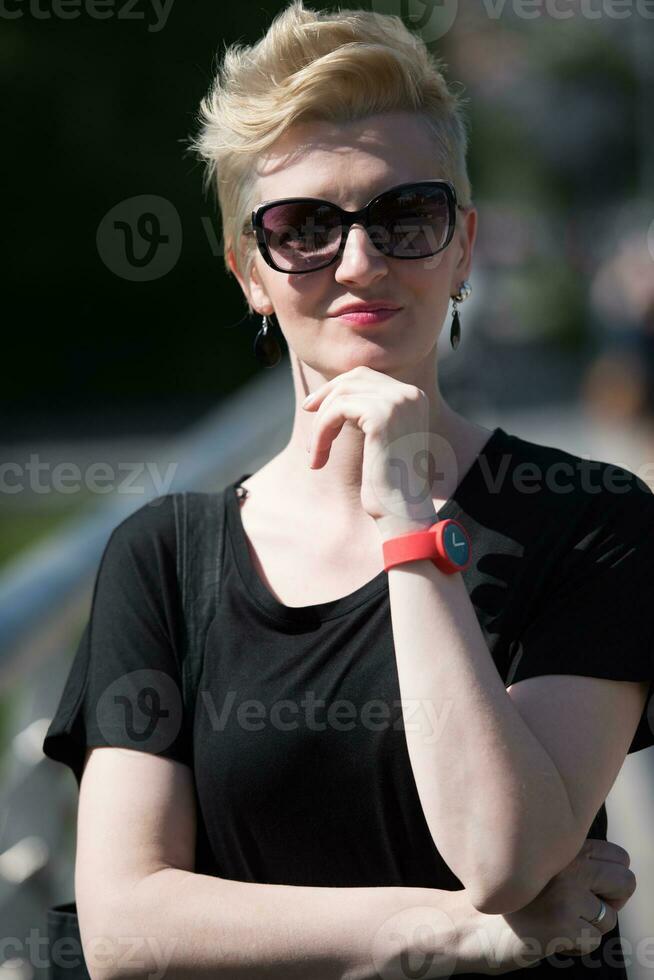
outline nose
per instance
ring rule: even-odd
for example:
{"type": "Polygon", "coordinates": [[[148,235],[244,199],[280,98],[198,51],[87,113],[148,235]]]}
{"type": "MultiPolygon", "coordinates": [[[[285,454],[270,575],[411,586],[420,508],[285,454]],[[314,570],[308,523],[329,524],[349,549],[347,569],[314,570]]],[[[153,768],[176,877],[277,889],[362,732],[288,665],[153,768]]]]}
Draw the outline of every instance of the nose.
{"type": "Polygon", "coordinates": [[[366,230],[362,225],[355,224],[350,227],[340,260],[336,263],[335,276],[338,282],[367,284],[386,275],[388,268],[386,257],[374,246],[366,230]]]}

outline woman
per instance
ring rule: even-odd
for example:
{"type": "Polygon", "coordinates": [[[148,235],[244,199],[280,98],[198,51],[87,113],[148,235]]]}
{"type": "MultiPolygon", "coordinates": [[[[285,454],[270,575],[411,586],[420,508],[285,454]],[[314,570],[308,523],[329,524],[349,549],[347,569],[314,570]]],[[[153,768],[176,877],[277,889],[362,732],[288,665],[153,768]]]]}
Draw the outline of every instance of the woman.
{"type": "MultiPolygon", "coordinates": [[[[652,618],[645,596],[651,579],[654,497],[634,473],[474,424],[449,407],[439,392],[436,347],[452,297],[451,343],[458,345],[458,305],[469,294],[477,220],[465,164],[466,137],[461,105],[425,47],[398,19],[361,10],[309,11],[297,0],[280,13],[258,45],[230,48],[202,108],[202,128],[193,145],[207,163],[207,181],[217,187],[225,234],[225,258],[251,309],[264,317],[254,350],[273,366],[280,354],[270,330],[273,316],[288,343],[296,403],[291,438],[280,454],[222,490],[227,528],[220,606],[209,630],[193,731],[153,748],[124,723],[127,694],[114,695],[123,678],[162,675],[179,685],[183,627],[176,577],[173,494],[144,505],[115,529],[103,555],[65,726],[55,718],[43,749],[73,767],[80,782],[76,893],[87,960],[96,935],[148,937],[145,965],[166,963],[170,976],[307,977],[417,976],[429,976],[533,969],[550,975],[562,968],[624,978],[616,913],[636,887],[626,851],[606,842],[605,798],[627,754],[654,743],[648,719],[652,618]]],[[[139,709],[156,723],[170,712],[159,688],[158,716],[143,695],[139,709]]],[[[103,978],[120,974],[115,959],[94,968],[103,978]]]]}

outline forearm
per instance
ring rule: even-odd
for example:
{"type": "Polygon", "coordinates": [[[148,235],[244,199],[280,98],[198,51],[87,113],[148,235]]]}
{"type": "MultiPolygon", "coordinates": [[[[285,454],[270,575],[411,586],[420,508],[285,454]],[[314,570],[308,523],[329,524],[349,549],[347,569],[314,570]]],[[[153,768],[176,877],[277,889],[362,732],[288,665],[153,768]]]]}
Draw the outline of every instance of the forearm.
{"type": "MultiPolygon", "coordinates": [[[[446,862],[473,894],[490,894],[511,876],[511,869],[523,869],[522,883],[533,882],[533,896],[529,896],[516,885],[517,906],[525,905],[553,875],[573,859],[582,843],[563,781],[552,759],[524,721],[507,692],[488,649],[461,574],[445,575],[429,560],[418,560],[388,570],[393,635],[402,703],[405,710],[406,741],[419,796],[433,840],[446,862]]],[[[484,911],[510,911],[506,908],[488,908],[484,911]]]]}
{"type": "Polygon", "coordinates": [[[249,883],[165,868],[140,880],[104,919],[105,928],[94,928],[95,939],[82,933],[84,953],[93,980],[131,980],[135,978],[190,980],[204,976],[219,980],[371,980],[388,975],[389,963],[407,961],[409,949],[414,964],[416,947],[423,962],[433,964],[425,977],[448,976],[453,972],[484,972],[481,947],[476,934],[480,915],[470,902],[464,890],[453,892],[428,888],[392,887],[320,887],[249,883]],[[94,958],[95,949],[101,950],[101,957],[94,958]]]}

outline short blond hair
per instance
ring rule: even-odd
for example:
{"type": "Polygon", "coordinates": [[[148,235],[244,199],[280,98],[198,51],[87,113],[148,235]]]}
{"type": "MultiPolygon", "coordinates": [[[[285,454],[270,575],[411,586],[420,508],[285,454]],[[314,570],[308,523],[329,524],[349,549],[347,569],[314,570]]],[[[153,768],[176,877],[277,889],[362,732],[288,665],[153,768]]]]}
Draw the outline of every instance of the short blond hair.
{"type": "Polygon", "coordinates": [[[191,150],[205,162],[204,189],[213,186],[217,194],[223,228],[223,255],[229,275],[228,252],[232,248],[237,268],[247,281],[255,256],[256,242],[245,235],[254,201],[257,159],[294,123],[319,120],[345,123],[383,112],[412,111],[422,116],[435,145],[440,174],[453,182],[460,204],[471,204],[471,188],[466,166],[467,134],[462,95],[449,87],[442,73],[443,64],[430,53],[422,39],[407,28],[400,17],[358,9],[341,9],[335,12],[307,10],[301,0],[293,0],[274,19],[265,35],[255,45],[232,44],[227,50],[208,91],[199,108],[200,132],[188,142],[191,150]]]}

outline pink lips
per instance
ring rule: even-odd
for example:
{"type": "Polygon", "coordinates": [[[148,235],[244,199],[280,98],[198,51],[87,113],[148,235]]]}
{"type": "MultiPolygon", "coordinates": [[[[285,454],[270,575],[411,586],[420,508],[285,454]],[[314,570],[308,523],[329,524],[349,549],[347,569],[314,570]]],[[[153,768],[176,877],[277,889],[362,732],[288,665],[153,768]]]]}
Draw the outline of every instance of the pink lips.
{"type": "Polygon", "coordinates": [[[336,318],[346,320],[354,324],[367,325],[382,322],[392,317],[401,311],[398,309],[392,309],[381,308],[373,310],[360,310],[356,311],[352,310],[342,314],[336,318]]]}

